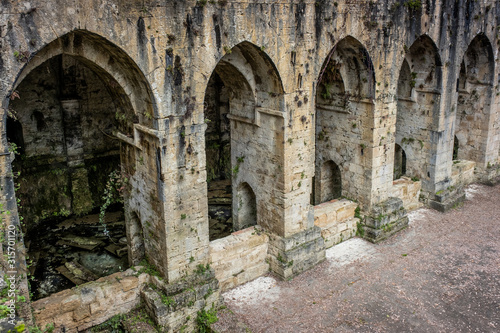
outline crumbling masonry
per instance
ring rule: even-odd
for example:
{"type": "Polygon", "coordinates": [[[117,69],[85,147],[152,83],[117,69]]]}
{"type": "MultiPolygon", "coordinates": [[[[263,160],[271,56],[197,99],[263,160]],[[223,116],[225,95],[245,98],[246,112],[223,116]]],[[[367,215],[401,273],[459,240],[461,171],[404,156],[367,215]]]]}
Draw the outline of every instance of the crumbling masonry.
{"type": "MultiPolygon", "coordinates": [[[[57,1],[2,1],[0,12],[1,133],[0,180],[2,198],[3,272],[9,272],[7,230],[16,228],[16,269],[20,292],[29,297],[26,262],[41,267],[46,259],[40,234],[79,227],[77,237],[60,239],[49,256],[64,255],[90,229],[106,235],[99,242],[113,240],[112,252],[126,262],[111,275],[101,274],[76,287],[42,295],[19,305],[19,315],[31,313],[40,327],[51,322],[71,333],[89,328],[142,303],[155,321],[167,331],[193,331],[197,312],[218,305],[220,292],[270,272],[286,280],[324,260],[325,249],[357,234],[376,243],[407,226],[407,212],[424,204],[444,212],[464,200],[464,185],[473,181],[494,182],[499,174],[499,65],[500,2],[465,0],[316,1],[306,0],[260,1],[71,0],[57,1]],[[115,207],[116,224],[124,220],[123,236],[118,229],[96,229],[97,214],[104,203],[103,194],[113,169],[124,201],[115,207]],[[116,244],[122,238],[123,252],[116,244]]],[[[93,242],[78,244],[92,254],[93,242]]],[[[85,266],[82,257],[78,260],[66,262],[85,266]]]]}

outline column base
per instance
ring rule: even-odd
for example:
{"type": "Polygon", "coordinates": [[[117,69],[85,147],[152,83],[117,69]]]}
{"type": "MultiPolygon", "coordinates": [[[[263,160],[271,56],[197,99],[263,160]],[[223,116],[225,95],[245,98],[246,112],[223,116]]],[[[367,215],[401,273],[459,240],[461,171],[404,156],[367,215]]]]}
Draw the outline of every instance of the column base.
{"type": "Polygon", "coordinates": [[[362,237],[370,242],[377,243],[387,238],[408,226],[408,219],[406,210],[403,205],[403,201],[399,198],[391,197],[386,201],[374,206],[370,215],[365,216],[363,223],[360,224],[362,237]]]}
{"type": "Polygon", "coordinates": [[[290,279],[304,271],[313,267],[325,259],[325,246],[323,238],[321,236],[321,229],[314,225],[313,227],[295,234],[286,238],[274,235],[270,235],[270,240],[269,244],[268,257],[271,271],[283,279],[290,279]]]}
{"type": "Polygon", "coordinates": [[[163,332],[192,332],[196,331],[197,324],[196,319],[200,310],[209,311],[218,307],[220,298],[219,284],[215,276],[213,269],[200,268],[200,270],[192,275],[187,277],[176,283],[170,284],[155,276],[151,276],[150,282],[141,292],[141,298],[145,305],[146,310],[155,323],[161,327],[163,332]]]}
{"type": "Polygon", "coordinates": [[[430,199],[429,202],[430,207],[436,210],[441,212],[445,212],[451,209],[459,206],[465,199],[465,190],[463,186],[453,187],[455,186],[451,186],[446,189],[438,191],[434,196],[434,198],[430,199]]]}

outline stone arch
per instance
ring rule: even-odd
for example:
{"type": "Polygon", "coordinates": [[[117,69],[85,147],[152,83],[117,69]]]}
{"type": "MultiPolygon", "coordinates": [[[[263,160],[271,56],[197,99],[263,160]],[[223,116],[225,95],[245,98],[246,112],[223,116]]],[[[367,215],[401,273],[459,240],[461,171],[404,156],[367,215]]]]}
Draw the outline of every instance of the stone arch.
{"type": "Polygon", "coordinates": [[[371,136],[373,117],[375,82],[375,76],[371,59],[365,47],[355,38],[348,36],[338,42],[324,61],[317,83],[315,103],[316,108],[315,131],[315,170],[314,201],[317,203],[321,201],[321,183],[322,168],[325,161],[334,160],[343,167],[342,180],[342,193],[363,202],[370,199],[363,196],[367,193],[363,188],[368,185],[363,174],[367,162],[365,153],[371,143],[365,139],[371,136]]]}
{"type": "Polygon", "coordinates": [[[400,178],[406,174],[406,154],[404,150],[399,144],[395,144],[394,166],[393,180],[395,180],[400,178]]]}
{"type": "Polygon", "coordinates": [[[247,228],[254,225],[258,225],[257,203],[256,196],[250,185],[245,182],[240,184],[237,188],[236,200],[235,204],[233,216],[234,221],[233,224],[235,230],[239,230],[247,228]]]}
{"type": "Polygon", "coordinates": [[[494,80],[494,58],[492,46],[487,37],[483,34],[478,34],[470,43],[464,54],[461,64],[457,104],[457,110],[455,122],[455,137],[460,139],[460,145],[456,159],[475,161],[479,167],[484,167],[487,162],[488,138],[488,128],[484,126],[489,120],[491,109],[494,80]]]}
{"type": "MultiPolygon", "coordinates": [[[[106,184],[109,168],[118,168],[117,176],[130,182],[130,189],[137,185],[137,178],[148,178],[148,174],[136,166],[136,148],[142,148],[135,138],[137,134],[137,126],[149,127],[156,126],[154,118],[158,116],[152,92],[146,79],[138,67],[125,52],[102,37],[87,31],[75,30],[47,44],[32,56],[18,75],[12,88],[11,98],[4,101],[4,108],[16,113],[22,123],[26,157],[34,161],[22,162],[18,159],[12,163],[32,170],[34,174],[24,173],[25,183],[31,183],[25,179],[31,176],[37,181],[31,182],[37,188],[26,188],[35,197],[37,192],[44,193],[60,185],[60,192],[65,195],[52,197],[59,205],[46,215],[37,213],[40,222],[55,218],[59,219],[91,213],[97,209],[95,199],[103,194],[93,193],[91,188],[103,189],[106,184]],[[25,139],[31,132],[44,132],[48,139],[60,137],[59,142],[38,151],[31,141],[25,139]],[[41,92],[36,98],[38,104],[47,104],[46,109],[31,105],[28,96],[37,89],[41,92]],[[50,116],[46,112],[52,112],[51,116],[60,120],[61,128],[48,126],[50,116]],[[107,110],[101,114],[91,112],[85,115],[82,104],[89,109],[107,110]],[[79,89],[87,89],[88,94],[82,97],[79,89]],[[40,78],[42,72],[47,73],[48,79],[40,78]],[[89,152],[98,146],[96,154],[89,152]],[[102,128],[95,124],[104,124],[102,128]],[[41,172],[37,175],[35,168],[41,172]],[[19,163],[29,163],[23,166],[19,163]],[[94,142],[95,146],[88,144],[94,142]]],[[[124,263],[136,264],[147,254],[163,272],[163,266],[150,242],[145,247],[142,229],[139,237],[129,237],[124,246],[130,257],[124,257],[124,263]]],[[[137,208],[138,201],[129,191],[124,195],[125,209],[153,210],[148,207],[137,208]]],[[[134,223],[137,230],[143,228],[140,221],[134,220],[129,213],[118,218],[125,221],[124,226],[128,235],[134,223]]],[[[158,141],[143,134],[143,143],[158,141]]],[[[8,131],[2,134],[3,138],[12,138],[13,134],[8,131]]],[[[146,162],[145,169],[153,171],[155,167],[146,162]]],[[[12,124],[12,114],[5,121],[12,124]]],[[[21,191],[26,186],[20,178],[21,191]]],[[[146,197],[157,196],[147,191],[146,197]]],[[[159,212],[158,219],[163,215],[159,212]]]]}
{"type": "MultiPolygon", "coordinates": [[[[415,177],[423,180],[423,186],[427,185],[431,178],[431,132],[436,124],[436,118],[440,111],[441,88],[442,82],[441,62],[438,50],[435,44],[429,36],[423,35],[418,37],[407,51],[401,66],[400,74],[398,80],[398,91],[396,125],[396,143],[405,152],[406,160],[406,174],[411,177],[415,177]]],[[[393,170],[397,171],[399,167],[395,166],[393,170]]]]}
{"type": "Polygon", "coordinates": [[[52,41],[33,53],[30,59],[22,69],[16,79],[12,91],[14,91],[19,84],[28,74],[47,60],[58,55],[69,55],[82,62],[96,73],[104,81],[114,87],[121,88],[115,92],[115,101],[131,109],[136,118],[131,122],[139,122],[149,126],[153,125],[153,120],[159,116],[155,100],[150,86],[143,73],[130,56],[124,50],[97,34],[86,30],[74,30],[52,41]]]}
{"type": "Polygon", "coordinates": [[[342,177],[340,168],[332,159],[323,163],[320,173],[317,177],[317,186],[316,190],[317,196],[315,203],[318,204],[341,198],[342,196],[342,177]]]}
{"type": "Polygon", "coordinates": [[[351,36],[347,36],[337,43],[332,50],[323,64],[318,80],[316,92],[316,99],[318,104],[330,105],[332,104],[345,106],[348,100],[373,99],[375,90],[375,75],[372,62],[367,50],[358,40],[351,36]]]}
{"type": "MultiPolygon", "coordinates": [[[[272,194],[259,189],[269,188],[269,184],[275,184],[275,177],[283,178],[282,170],[274,172],[275,168],[282,163],[283,156],[284,94],[282,82],[276,68],[268,56],[258,47],[246,41],[236,45],[221,58],[214,69],[206,88],[204,102],[204,117],[208,120],[205,135],[205,149],[209,212],[210,240],[223,237],[246,223],[236,225],[237,221],[245,221],[238,209],[238,185],[245,183],[258,193],[265,192],[264,196],[272,194]],[[221,230],[218,237],[213,232],[217,228],[221,230]],[[263,175],[260,168],[267,170],[263,175]]],[[[258,209],[259,215],[273,216],[278,210],[271,211],[272,207],[267,203],[258,209]]],[[[260,224],[269,230],[277,227],[272,219],[263,219],[259,217],[260,224]]],[[[262,202],[271,202],[270,198],[262,198],[262,202]]],[[[278,217],[274,221],[279,221],[278,217]]]]}
{"type": "Polygon", "coordinates": [[[403,62],[399,76],[398,82],[397,93],[397,97],[400,98],[407,99],[411,98],[411,94],[414,86],[415,86],[415,82],[412,78],[412,75],[408,63],[405,58],[403,62]]]}
{"type": "Polygon", "coordinates": [[[430,91],[434,90],[440,93],[442,82],[442,62],[439,54],[439,50],[433,40],[427,35],[422,35],[413,42],[406,55],[405,59],[408,63],[414,83],[414,87],[417,89],[424,89],[430,91]]]}

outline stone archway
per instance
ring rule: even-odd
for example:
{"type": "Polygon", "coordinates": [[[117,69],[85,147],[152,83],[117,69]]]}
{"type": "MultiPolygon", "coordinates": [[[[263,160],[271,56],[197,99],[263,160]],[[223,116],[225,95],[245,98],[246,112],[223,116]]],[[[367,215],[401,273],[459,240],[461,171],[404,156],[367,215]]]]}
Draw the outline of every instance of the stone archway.
{"type": "Polygon", "coordinates": [[[439,111],[441,92],[441,63],[437,49],[433,41],[428,36],[424,35],[416,39],[408,51],[402,65],[398,81],[398,87],[396,125],[396,143],[404,150],[406,158],[406,175],[414,179],[422,179],[424,187],[431,180],[431,171],[430,158],[432,153],[431,132],[436,115],[439,111]]]}
{"type": "Polygon", "coordinates": [[[341,168],[338,173],[342,175],[342,194],[348,197],[354,198],[363,202],[369,202],[365,195],[370,192],[363,189],[368,185],[363,171],[371,164],[364,152],[370,148],[370,142],[365,138],[369,136],[370,127],[369,125],[373,119],[373,100],[375,88],[375,77],[372,63],[368,53],[361,43],[354,38],[349,36],[339,41],[326,59],[319,77],[316,92],[316,130],[315,145],[316,149],[315,168],[314,202],[317,204],[323,201],[321,186],[323,176],[321,176],[323,164],[328,161],[336,161],[341,168]]]}
{"type": "Polygon", "coordinates": [[[458,84],[458,91],[457,110],[455,122],[455,138],[460,142],[455,159],[460,160],[466,160],[476,162],[478,167],[485,168],[487,163],[488,131],[487,124],[490,118],[494,77],[494,60],[492,47],[486,35],[480,34],[473,39],[465,52],[461,66],[458,84]]]}
{"type": "Polygon", "coordinates": [[[277,228],[269,218],[273,209],[270,207],[272,187],[280,172],[270,172],[282,165],[283,147],[283,89],[280,78],[273,64],[263,51],[249,42],[242,42],[231,49],[219,62],[213,72],[206,89],[204,107],[207,129],[205,133],[205,146],[210,228],[210,240],[221,238],[248,225],[240,222],[247,220],[238,212],[238,207],[244,206],[239,203],[238,187],[244,183],[255,193],[259,193],[255,211],[259,213],[253,219],[269,231],[277,228]]]}
{"type": "MultiPolygon", "coordinates": [[[[35,262],[39,259],[43,249],[29,250],[39,245],[40,232],[49,224],[63,230],[69,230],[93,220],[81,235],[57,240],[56,255],[62,248],[75,248],[91,252],[96,248],[94,242],[81,241],[94,228],[99,236],[95,243],[102,243],[103,239],[111,239],[109,251],[122,258],[123,265],[117,264],[116,270],[122,270],[129,264],[137,264],[146,254],[159,268],[163,266],[154,240],[142,235],[151,235],[152,222],[161,220],[161,207],[151,209],[141,196],[156,197],[157,186],[152,186],[141,193],[134,190],[140,182],[156,183],[156,172],[152,180],[148,173],[157,168],[154,146],[158,138],[142,135],[141,141],[137,140],[138,131],[155,126],[156,108],[146,79],[133,60],[120,49],[103,38],[87,31],[78,30],[67,34],[45,46],[26,64],[15,83],[9,104],[4,108],[9,110],[8,123],[18,122],[23,131],[7,131],[6,136],[10,141],[23,142],[23,155],[16,158],[11,165],[24,170],[16,181],[20,187],[16,195],[22,206],[17,210],[25,216],[23,229],[28,232],[26,246],[35,262]],[[118,236],[111,227],[116,221],[108,218],[97,222],[100,208],[105,205],[102,196],[110,181],[121,187],[112,189],[124,192],[123,202],[125,213],[115,219],[125,221],[123,229],[118,236]],[[143,159],[143,154],[153,156],[153,160],[143,159]],[[114,169],[113,180],[108,177],[114,169]],[[30,232],[38,237],[30,239],[30,232]]],[[[82,265],[80,258],[63,258],[59,264],[70,270],[76,260],[82,265]]],[[[88,280],[113,272],[104,270],[99,274],[95,273],[88,280]]],[[[53,291],[36,295],[43,298],[53,291]]],[[[95,261],[91,255],[86,262],[95,261]]],[[[154,231],[161,235],[161,227],[154,231]]]]}

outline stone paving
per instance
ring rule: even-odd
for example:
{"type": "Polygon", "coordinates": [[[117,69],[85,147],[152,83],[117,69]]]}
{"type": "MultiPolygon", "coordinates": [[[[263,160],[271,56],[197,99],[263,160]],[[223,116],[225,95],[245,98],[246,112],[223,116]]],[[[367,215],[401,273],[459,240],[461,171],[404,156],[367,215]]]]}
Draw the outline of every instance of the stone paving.
{"type": "Polygon", "coordinates": [[[224,293],[226,309],[219,312],[219,322],[212,326],[218,332],[460,332],[500,332],[500,324],[500,185],[493,187],[474,184],[467,188],[467,199],[463,205],[444,214],[425,208],[410,213],[410,227],[377,245],[355,238],[328,249],[325,262],[289,281],[279,281],[270,274],[224,293]]]}

